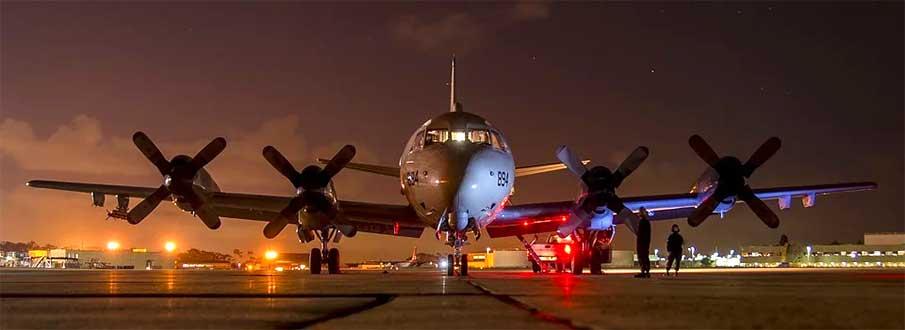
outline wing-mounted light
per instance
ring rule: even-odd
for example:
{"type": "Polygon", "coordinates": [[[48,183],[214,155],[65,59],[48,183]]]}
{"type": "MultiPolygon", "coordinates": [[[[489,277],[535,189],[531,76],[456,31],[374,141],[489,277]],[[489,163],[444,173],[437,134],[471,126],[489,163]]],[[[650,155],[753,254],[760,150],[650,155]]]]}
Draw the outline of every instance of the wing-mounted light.
{"type": "Polygon", "coordinates": [[[802,203],[803,207],[808,208],[812,207],[815,205],[816,199],[816,193],[813,193],[813,192],[806,195],[802,198],[802,203]]]}
{"type": "Polygon", "coordinates": [[[785,210],[790,208],[792,199],[791,195],[785,195],[777,199],[779,208],[782,210],[785,210]]]}

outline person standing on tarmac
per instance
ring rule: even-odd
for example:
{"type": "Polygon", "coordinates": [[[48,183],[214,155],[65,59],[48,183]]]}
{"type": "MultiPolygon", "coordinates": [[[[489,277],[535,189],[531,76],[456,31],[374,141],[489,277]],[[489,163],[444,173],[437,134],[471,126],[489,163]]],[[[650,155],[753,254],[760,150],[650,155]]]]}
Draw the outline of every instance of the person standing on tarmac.
{"type": "Polygon", "coordinates": [[[639,208],[640,218],[636,240],[636,251],[640,269],[640,273],[634,276],[638,278],[650,278],[650,262],[649,257],[650,253],[651,231],[651,227],[646,208],[639,208]]]}
{"type": "Polygon", "coordinates": [[[666,272],[666,276],[669,276],[669,271],[674,261],[675,263],[675,276],[678,276],[679,266],[683,250],[684,239],[679,233],[680,230],[678,224],[673,224],[671,229],[672,233],[667,240],[667,244],[668,258],[666,272]]]}

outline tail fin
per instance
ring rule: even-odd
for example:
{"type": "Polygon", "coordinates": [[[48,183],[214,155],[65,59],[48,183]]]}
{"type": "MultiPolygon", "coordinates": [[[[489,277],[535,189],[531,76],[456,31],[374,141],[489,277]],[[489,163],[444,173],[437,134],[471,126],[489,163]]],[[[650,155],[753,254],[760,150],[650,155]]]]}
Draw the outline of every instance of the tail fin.
{"type": "Polygon", "coordinates": [[[451,65],[450,91],[450,106],[449,111],[454,112],[458,111],[459,106],[457,103],[455,89],[455,55],[453,54],[451,65]]]}

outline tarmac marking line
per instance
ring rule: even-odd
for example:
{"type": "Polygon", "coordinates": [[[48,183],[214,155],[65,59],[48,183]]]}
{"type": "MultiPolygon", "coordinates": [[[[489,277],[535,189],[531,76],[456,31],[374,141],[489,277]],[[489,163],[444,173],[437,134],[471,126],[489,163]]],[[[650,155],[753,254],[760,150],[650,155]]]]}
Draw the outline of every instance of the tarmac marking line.
{"type": "Polygon", "coordinates": [[[301,329],[309,328],[317,324],[354,315],[381,306],[390,302],[397,297],[396,295],[386,294],[382,294],[380,295],[376,295],[375,299],[369,303],[358,306],[336,310],[314,319],[294,324],[293,325],[285,327],[294,329],[303,328],[301,329]]]}
{"type": "Polygon", "coordinates": [[[466,283],[476,288],[485,294],[490,296],[502,302],[512,306],[526,311],[530,313],[530,315],[548,322],[564,325],[572,329],[580,330],[591,329],[587,327],[578,325],[569,319],[559,317],[541,310],[518,300],[509,295],[502,294],[498,294],[487,288],[471,280],[467,280],[466,283]]]}

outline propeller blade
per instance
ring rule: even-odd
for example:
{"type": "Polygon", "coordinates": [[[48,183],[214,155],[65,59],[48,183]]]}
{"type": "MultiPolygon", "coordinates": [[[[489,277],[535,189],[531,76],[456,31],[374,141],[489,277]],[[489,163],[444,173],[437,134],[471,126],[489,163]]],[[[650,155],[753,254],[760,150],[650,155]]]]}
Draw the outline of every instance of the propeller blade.
{"type": "Polygon", "coordinates": [[[615,180],[614,186],[617,187],[621,184],[623,180],[640,166],[649,155],[649,148],[642,146],[640,146],[633,151],[621,164],[614,174],[615,180]]]}
{"type": "Polygon", "coordinates": [[[568,146],[563,145],[557,148],[556,152],[556,156],[567,168],[570,171],[574,174],[579,177],[583,177],[587,170],[582,161],[572,152],[568,146]]]}
{"type": "Polygon", "coordinates": [[[213,230],[218,229],[221,225],[221,220],[217,214],[210,205],[206,204],[195,210],[195,215],[198,216],[207,227],[213,230]]]}
{"type": "Polygon", "coordinates": [[[130,224],[138,224],[145,218],[158,206],[161,201],[170,195],[170,193],[166,186],[161,185],[157,190],[143,200],[131,210],[127,213],[127,219],[130,224]]]}
{"type": "Polygon", "coordinates": [[[717,193],[715,193],[706,199],[699,205],[695,209],[692,213],[687,220],[688,224],[693,227],[696,227],[702,223],[707,217],[711,215],[719,203],[722,198],[716,198],[717,193]]]}
{"type": "Polygon", "coordinates": [[[275,238],[288,224],[290,220],[280,215],[268,222],[263,231],[265,237],[269,239],[275,238]]]}
{"type": "Polygon", "coordinates": [[[744,165],[745,169],[745,176],[749,177],[753,171],[763,164],[768,160],[778,151],[781,146],[781,140],[776,137],[771,137],[760,146],[744,165]]]}
{"type": "Polygon", "coordinates": [[[739,199],[745,202],[758,217],[770,228],[777,228],[780,222],[778,216],[759,198],[753,193],[749,187],[745,187],[738,195],[739,199]]]}
{"type": "Polygon", "coordinates": [[[172,167],[169,161],[166,160],[162,153],[145,133],[139,131],[133,134],[133,142],[147,159],[152,162],[162,175],[166,175],[171,171],[172,167]]]}
{"type": "Polygon", "coordinates": [[[334,156],[325,166],[321,172],[324,177],[328,180],[342,170],[354,157],[356,153],[355,147],[351,145],[346,145],[338,151],[334,156]]]}
{"type": "Polygon", "coordinates": [[[193,157],[192,164],[196,170],[202,168],[206,165],[211,161],[225,149],[226,145],[226,140],[222,137],[218,137],[214,139],[193,157]]]}
{"type": "Polygon", "coordinates": [[[274,168],[278,171],[285,177],[291,181],[293,185],[297,188],[300,184],[297,183],[299,173],[287,159],[273,146],[268,146],[264,148],[262,153],[264,157],[271,165],[274,168]]]}
{"type": "Polygon", "coordinates": [[[689,144],[691,147],[699,156],[702,159],[709,165],[712,167],[715,167],[720,158],[704,139],[697,135],[694,135],[689,138],[689,144]]]}

